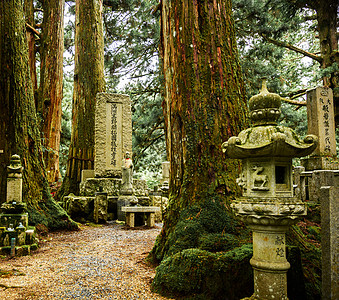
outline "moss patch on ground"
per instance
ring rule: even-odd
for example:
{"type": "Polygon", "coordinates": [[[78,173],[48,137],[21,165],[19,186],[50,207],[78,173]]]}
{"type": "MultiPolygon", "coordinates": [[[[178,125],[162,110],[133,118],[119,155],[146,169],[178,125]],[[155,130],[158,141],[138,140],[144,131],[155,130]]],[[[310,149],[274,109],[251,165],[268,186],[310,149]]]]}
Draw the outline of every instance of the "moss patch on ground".
{"type": "Polygon", "coordinates": [[[243,245],[243,246],[227,252],[222,252],[212,253],[208,251],[194,248],[192,249],[187,249],[168,257],[157,267],[156,274],[153,283],[153,290],[163,294],[174,296],[178,295],[196,299],[225,299],[226,294],[228,299],[237,299],[253,294],[253,273],[249,261],[252,256],[252,245],[243,245]]]}

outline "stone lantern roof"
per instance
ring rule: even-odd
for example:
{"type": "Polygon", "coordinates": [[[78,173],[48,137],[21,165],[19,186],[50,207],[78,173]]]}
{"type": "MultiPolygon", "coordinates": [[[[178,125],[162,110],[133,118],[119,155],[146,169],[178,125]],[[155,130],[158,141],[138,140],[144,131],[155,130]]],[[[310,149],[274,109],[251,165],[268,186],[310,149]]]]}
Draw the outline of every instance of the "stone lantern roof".
{"type": "Polygon", "coordinates": [[[318,138],[314,135],[307,135],[302,141],[291,128],[277,125],[277,121],[280,116],[281,97],[277,94],[268,92],[266,85],[266,79],[264,79],[260,93],[252,97],[249,101],[250,118],[253,124],[251,128],[241,131],[237,137],[232,137],[226,142],[222,143],[222,149],[228,158],[238,158],[236,159],[255,157],[289,157],[289,158],[306,156],[312,153],[317,146],[318,138]]]}

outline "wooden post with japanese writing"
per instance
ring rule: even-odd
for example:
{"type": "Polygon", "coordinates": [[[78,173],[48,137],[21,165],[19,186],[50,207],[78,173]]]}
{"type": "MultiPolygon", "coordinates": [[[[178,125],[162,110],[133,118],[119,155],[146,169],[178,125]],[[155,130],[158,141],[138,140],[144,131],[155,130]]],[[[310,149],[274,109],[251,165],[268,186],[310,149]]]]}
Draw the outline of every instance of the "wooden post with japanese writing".
{"type": "Polygon", "coordinates": [[[313,134],[319,137],[319,142],[317,147],[311,157],[303,160],[303,164],[307,171],[316,170],[332,170],[339,169],[339,165],[337,160],[336,147],[335,130],[334,113],[333,94],[331,89],[326,87],[317,87],[317,88],[307,91],[307,110],[308,130],[308,134],[313,134]]]}

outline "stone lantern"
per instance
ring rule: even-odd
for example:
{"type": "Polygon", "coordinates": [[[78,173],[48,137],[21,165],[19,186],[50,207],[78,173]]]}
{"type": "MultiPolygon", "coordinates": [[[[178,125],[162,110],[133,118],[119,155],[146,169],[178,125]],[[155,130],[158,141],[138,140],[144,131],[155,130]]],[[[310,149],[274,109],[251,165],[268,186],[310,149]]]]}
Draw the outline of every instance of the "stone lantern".
{"type": "Polygon", "coordinates": [[[253,232],[253,256],[250,262],[254,271],[254,294],[251,299],[287,299],[287,271],[290,265],[286,259],[285,233],[290,225],[295,224],[299,216],[306,215],[306,206],[302,201],[293,197],[292,170],[292,158],[309,155],[317,147],[317,137],[313,135],[307,135],[302,142],[291,128],[276,125],[280,114],[281,98],[277,94],[269,93],[266,87],[266,81],[264,79],[261,92],[249,100],[250,117],[253,126],[239,133],[238,137],[231,137],[228,141],[223,143],[222,148],[227,158],[242,159],[242,172],[236,182],[242,187],[242,196],[234,201],[231,206],[237,217],[246,223],[253,232]]]}

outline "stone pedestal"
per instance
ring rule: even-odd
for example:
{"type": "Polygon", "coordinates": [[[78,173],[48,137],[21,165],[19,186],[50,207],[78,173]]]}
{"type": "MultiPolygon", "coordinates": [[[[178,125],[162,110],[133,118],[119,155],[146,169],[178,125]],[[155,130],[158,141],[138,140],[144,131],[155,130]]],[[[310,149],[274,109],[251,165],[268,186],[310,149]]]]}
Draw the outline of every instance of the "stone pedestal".
{"type": "Polygon", "coordinates": [[[272,299],[287,300],[287,272],[290,266],[286,258],[285,232],[287,231],[287,227],[264,226],[260,225],[251,225],[249,226],[253,231],[253,256],[250,262],[254,271],[255,284],[254,288],[255,292],[253,296],[254,299],[272,299]]]}
{"type": "Polygon", "coordinates": [[[95,194],[94,205],[94,222],[98,224],[99,223],[106,223],[107,221],[107,214],[108,202],[107,193],[103,192],[98,192],[95,194]]]}

